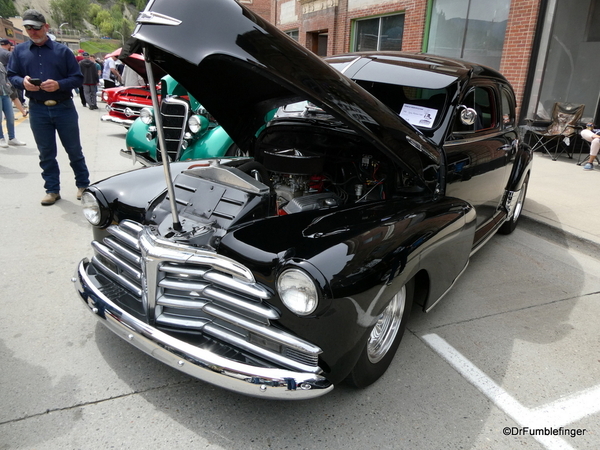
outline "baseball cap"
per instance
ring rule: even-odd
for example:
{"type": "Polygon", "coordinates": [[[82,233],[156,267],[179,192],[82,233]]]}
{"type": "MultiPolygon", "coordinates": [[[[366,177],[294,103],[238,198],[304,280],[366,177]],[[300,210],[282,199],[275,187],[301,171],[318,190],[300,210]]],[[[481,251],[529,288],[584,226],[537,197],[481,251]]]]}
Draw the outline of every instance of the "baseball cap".
{"type": "Polygon", "coordinates": [[[87,52],[83,52],[82,55],[84,57],[88,57],[91,55],[87,52]]]}
{"type": "Polygon", "coordinates": [[[0,45],[9,45],[12,43],[7,39],[0,39],[0,45]]]}
{"type": "Polygon", "coordinates": [[[39,11],[32,9],[27,9],[22,15],[23,21],[23,25],[42,26],[46,24],[46,20],[44,16],[39,11]]]}

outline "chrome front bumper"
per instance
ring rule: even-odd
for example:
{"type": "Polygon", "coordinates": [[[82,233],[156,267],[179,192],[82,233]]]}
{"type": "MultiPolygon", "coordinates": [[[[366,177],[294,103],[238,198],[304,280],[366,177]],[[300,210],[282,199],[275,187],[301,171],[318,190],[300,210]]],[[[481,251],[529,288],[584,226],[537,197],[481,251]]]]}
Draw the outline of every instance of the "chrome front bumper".
{"type": "Polygon", "coordinates": [[[253,366],[230,360],[205,349],[197,347],[172,337],[161,331],[134,317],[115,304],[100,291],[92,282],[86,271],[88,260],[84,259],[80,263],[73,279],[77,291],[84,302],[99,320],[113,332],[139,349],[160,361],[191,376],[226,389],[247,395],[272,399],[308,399],[318,397],[331,391],[334,387],[326,378],[310,373],[295,372],[288,370],[253,366]]]}
{"type": "Polygon", "coordinates": [[[123,119],[116,117],[110,115],[110,114],[106,114],[102,116],[101,117],[101,121],[106,122],[112,122],[117,124],[122,125],[128,128],[132,125],[135,119],[123,119]]]}

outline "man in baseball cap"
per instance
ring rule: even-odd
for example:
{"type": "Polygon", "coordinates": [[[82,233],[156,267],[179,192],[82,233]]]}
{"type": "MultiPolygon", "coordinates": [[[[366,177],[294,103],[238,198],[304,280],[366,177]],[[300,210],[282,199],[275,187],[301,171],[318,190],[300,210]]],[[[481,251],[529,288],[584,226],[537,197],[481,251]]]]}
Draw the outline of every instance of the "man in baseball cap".
{"type": "Polygon", "coordinates": [[[30,126],[38,148],[46,194],[40,203],[45,206],[52,205],[60,198],[60,172],[57,157],[57,134],[67,154],[74,173],[77,190],[76,198],[80,200],[84,190],[89,184],[89,173],[81,147],[78,114],[72,99],[72,91],[83,84],[83,76],[72,51],[65,45],[52,40],[48,34],[49,27],[44,16],[38,11],[30,9],[22,13],[23,25],[30,40],[16,46],[9,62],[8,73],[11,83],[18,88],[24,88],[29,99],[30,126]]]}
{"type": "Polygon", "coordinates": [[[46,20],[44,16],[38,11],[33,9],[29,9],[24,12],[22,16],[23,21],[23,25],[27,30],[27,26],[42,27],[46,24],[46,20]]]}

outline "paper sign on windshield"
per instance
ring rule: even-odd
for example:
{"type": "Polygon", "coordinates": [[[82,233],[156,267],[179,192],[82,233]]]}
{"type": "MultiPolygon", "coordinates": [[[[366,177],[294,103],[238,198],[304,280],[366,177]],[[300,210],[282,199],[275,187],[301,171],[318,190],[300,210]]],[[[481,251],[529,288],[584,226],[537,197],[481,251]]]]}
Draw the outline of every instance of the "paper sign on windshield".
{"type": "Polygon", "coordinates": [[[400,116],[408,122],[413,125],[421,127],[430,128],[433,126],[434,121],[437,114],[437,110],[435,109],[420,106],[407,104],[404,104],[400,113],[400,116]]]}

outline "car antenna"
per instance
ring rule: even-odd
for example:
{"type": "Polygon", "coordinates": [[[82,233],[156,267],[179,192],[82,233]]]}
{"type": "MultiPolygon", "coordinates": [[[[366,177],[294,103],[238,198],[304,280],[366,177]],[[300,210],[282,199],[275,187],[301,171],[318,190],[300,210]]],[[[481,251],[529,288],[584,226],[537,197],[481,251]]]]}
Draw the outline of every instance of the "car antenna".
{"type": "Polygon", "coordinates": [[[156,91],[156,84],[149,57],[149,52],[146,47],[143,52],[145,64],[152,101],[157,130],[157,134],[163,165],[164,172],[173,220],[173,229],[176,231],[182,231],[182,226],[179,219],[173,182],[170,170],[170,164],[169,157],[167,152],[162,124],[162,118],[160,112],[157,92],[156,91]]]}

